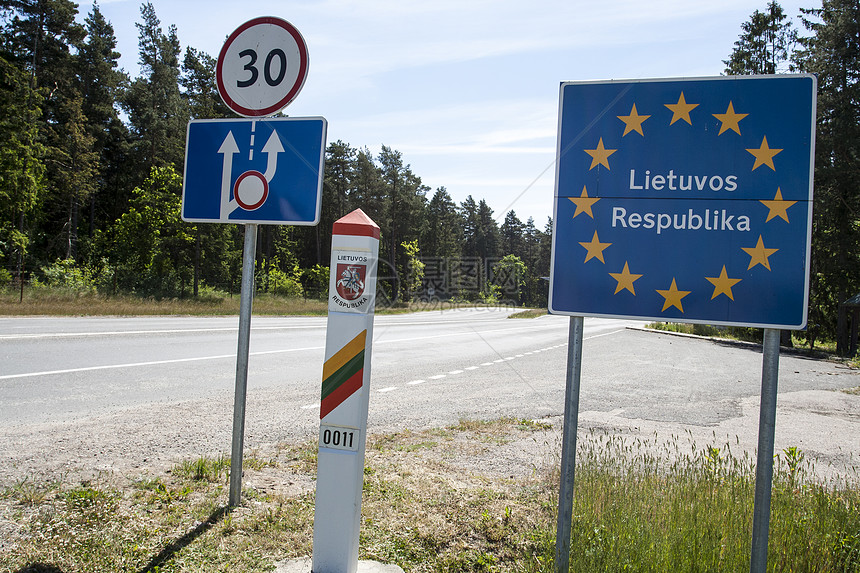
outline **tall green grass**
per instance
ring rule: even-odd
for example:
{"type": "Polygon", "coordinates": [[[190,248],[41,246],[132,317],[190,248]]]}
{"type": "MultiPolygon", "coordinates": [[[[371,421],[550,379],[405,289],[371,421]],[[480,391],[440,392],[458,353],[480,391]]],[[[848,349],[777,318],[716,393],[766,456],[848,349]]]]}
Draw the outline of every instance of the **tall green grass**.
{"type": "MultiPolygon", "coordinates": [[[[629,439],[603,434],[584,441],[578,453],[572,534],[571,571],[730,572],[749,570],[755,482],[755,462],[748,454],[734,455],[730,443],[699,448],[691,438],[684,448],[680,437],[661,444],[658,440],[629,439]]],[[[820,483],[812,479],[811,467],[795,447],[777,454],[773,486],[768,559],[769,571],[860,572],[860,495],[855,483],[820,483]]]]}

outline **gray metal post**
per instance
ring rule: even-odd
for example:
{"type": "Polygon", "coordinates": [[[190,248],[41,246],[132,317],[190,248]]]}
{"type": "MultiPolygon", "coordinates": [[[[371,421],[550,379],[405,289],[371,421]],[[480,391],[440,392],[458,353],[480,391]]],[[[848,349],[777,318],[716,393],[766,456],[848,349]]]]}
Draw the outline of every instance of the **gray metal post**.
{"type": "Polygon", "coordinates": [[[762,381],[754,506],[750,573],[762,573],[766,572],[773,470],[774,440],[778,378],[780,329],[764,329],[763,345],[762,381]]]}
{"type": "Polygon", "coordinates": [[[254,275],[258,224],[246,224],[245,229],[238,340],[232,444],[229,497],[229,507],[237,507],[241,500],[241,489],[245,412],[251,317],[254,289],[254,275]]]}
{"type": "Polygon", "coordinates": [[[556,573],[567,573],[569,569],[569,561],[572,521],[572,511],[574,487],[575,462],[581,375],[584,320],[582,316],[572,316],[570,320],[568,355],[566,375],[566,392],[563,433],[560,486],[557,525],[556,554],[556,573]]]}

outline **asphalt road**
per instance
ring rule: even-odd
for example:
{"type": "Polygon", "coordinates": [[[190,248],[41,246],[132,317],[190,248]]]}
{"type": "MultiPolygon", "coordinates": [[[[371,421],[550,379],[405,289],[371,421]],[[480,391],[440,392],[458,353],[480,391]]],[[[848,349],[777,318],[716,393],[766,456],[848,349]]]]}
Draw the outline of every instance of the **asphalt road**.
{"type": "MultiPolygon", "coordinates": [[[[55,471],[143,468],[180,459],[229,451],[234,390],[238,318],[0,318],[0,461],[0,480],[55,471]]],[[[509,312],[496,309],[464,309],[375,318],[369,431],[384,432],[447,425],[462,419],[484,419],[502,416],[559,421],[563,410],[569,319],[552,315],[530,320],[506,319],[509,312]]],[[[643,435],[688,433],[691,437],[734,437],[748,451],[755,447],[761,374],[761,350],[753,345],[732,345],[626,328],[642,323],[586,318],[579,426],[643,435]]],[[[325,317],[253,317],[245,442],[247,450],[286,440],[312,439],[318,427],[319,390],[325,340],[325,317]]],[[[860,441],[860,398],[837,390],[860,386],[860,375],[840,365],[786,354],[780,360],[777,448],[798,445],[814,458],[848,472],[860,462],[854,454],[860,441]]]]}
{"type": "MultiPolygon", "coordinates": [[[[9,425],[24,422],[66,422],[140,406],[217,397],[234,389],[237,339],[237,318],[169,318],[127,319],[97,318],[47,319],[0,319],[0,424],[9,425]]],[[[553,367],[564,373],[563,346],[567,340],[567,319],[547,316],[536,320],[507,320],[508,311],[496,309],[465,309],[453,311],[376,317],[374,331],[372,382],[377,397],[374,410],[383,413],[399,409],[403,400],[432,400],[440,387],[455,385],[466,396],[446,402],[457,414],[470,415],[468,408],[456,405],[468,403],[471,388],[487,395],[488,383],[492,391],[484,400],[511,390],[529,402],[546,398],[512,367],[511,360],[547,365],[547,356],[554,356],[553,367]],[[511,376],[510,390],[497,385],[511,376]],[[556,350],[539,361],[538,355],[556,350]]],[[[325,339],[326,317],[253,318],[248,380],[249,392],[271,390],[278,391],[283,409],[317,406],[325,339]]],[[[622,330],[629,322],[594,320],[587,329],[591,335],[622,330]]]]}

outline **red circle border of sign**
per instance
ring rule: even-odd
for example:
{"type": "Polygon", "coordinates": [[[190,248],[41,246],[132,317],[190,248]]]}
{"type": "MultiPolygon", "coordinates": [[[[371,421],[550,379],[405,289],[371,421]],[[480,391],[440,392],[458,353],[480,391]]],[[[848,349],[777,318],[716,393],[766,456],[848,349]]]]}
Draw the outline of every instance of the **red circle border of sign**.
{"type": "Polygon", "coordinates": [[[253,211],[261,207],[267,200],[269,193],[269,185],[263,174],[258,171],[252,170],[244,173],[239,176],[234,184],[233,190],[236,203],[243,209],[247,211],[253,211]],[[240,183],[249,176],[254,176],[260,179],[263,185],[263,194],[260,200],[252,204],[248,204],[240,199],[238,191],[240,183]]]}
{"type": "Polygon", "coordinates": [[[260,117],[274,114],[290,104],[302,88],[306,80],[308,69],[308,53],[307,46],[301,33],[291,24],[285,20],[275,17],[259,17],[248,21],[241,25],[227,38],[219,54],[216,67],[216,80],[219,94],[226,105],[237,114],[247,117],[260,117]],[[278,26],[286,30],[295,40],[300,52],[300,66],[297,81],[289,91],[285,97],[275,104],[260,110],[246,108],[233,101],[227,93],[223,81],[223,60],[229,47],[238,36],[249,28],[260,24],[270,24],[278,26]]]}

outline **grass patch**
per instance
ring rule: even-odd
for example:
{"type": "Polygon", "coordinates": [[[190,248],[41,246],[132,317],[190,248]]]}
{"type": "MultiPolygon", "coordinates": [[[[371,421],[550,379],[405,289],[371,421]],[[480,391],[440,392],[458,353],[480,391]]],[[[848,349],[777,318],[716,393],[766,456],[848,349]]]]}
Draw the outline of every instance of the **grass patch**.
{"type": "MultiPolygon", "coordinates": [[[[26,288],[22,300],[19,291],[0,289],[0,316],[150,316],[177,315],[218,316],[239,314],[240,293],[207,292],[195,298],[190,295],[186,298],[146,298],[127,295],[104,295],[93,292],[46,288],[26,288]]],[[[256,315],[299,315],[326,316],[328,312],[328,300],[292,298],[264,293],[255,293],[252,312],[256,315]]],[[[479,303],[451,302],[443,301],[417,302],[399,303],[375,309],[377,314],[399,314],[423,311],[436,311],[470,307],[492,306],[479,303]]],[[[527,318],[529,313],[546,314],[545,310],[531,311],[525,311],[527,318]]]]}
{"type": "MultiPolygon", "coordinates": [[[[216,295],[208,294],[195,299],[191,297],[166,299],[144,298],[124,295],[108,296],[90,292],[79,292],[50,289],[26,289],[23,300],[14,292],[0,292],[0,316],[141,316],[186,315],[214,316],[239,314],[240,296],[223,293],[216,295]]],[[[263,315],[327,315],[327,302],[311,299],[289,298],[261,293],[255,295],[253,313],[263,315]]]]}
{"type": "Polygon", "coordinates": [[[761,343],[761,333],[756,337],[755,333],[744,332],[754,329],[736,329],[732,327],[719,327],[710,325],[698,324],[674,323],[655,322],[647,324],[646,328],[663,331],[694,335],[699,336],[723,338],[738,340],[742,340],[761,343]]]}
{"type": "MultiPolygon", "coordinates": [[[[225,480],[229,477],[229,473],[231,461],[229,457],[221,456],[215,459],[211,459],[206,457],[201,457],[195,460],[185,461],[177,465],[173,469],[173,474],[194,481],[217,482],[225,480]]],[[[245,461],[243,458],[243,469],[245,466],[245,461]]]]}
{"type": "Polygon", "coordinates": [[[514,313],[508,316],[508,318],[515,319],[524,319],[535,318],[547,315],[547,309],[528,309],[518,312],[514,313]]]}
{"type": "MultiPolygon", "coordinates": [[[[21,482],[0,492],[0,573],[17,573],[36,563],[67,573],[88,571],[115,572],[268,571],[276,560],[311,555],[315,440],[301,445],[283,445],[265,456],[255,453],[246,462],[244,505],[227,513],[224,459],[199,458],[176,466],[168,473],[119,484],[99,481],[73,484],[21,482]],[[304,479],[310,486],[288,493],[259,480],[276,472],[275,484],[304,479]]],[[[398,564],[407,572],[554,572],[555,516],[558,485],[557,459],[522,478],[512,478],[509,471],[483,467],[481,459],[496,459],[496,447],[552,430],[543,422],[510,418],[490,421],[466,420],[446,428],[371,437],[367,451],[359,557],[398,564]]],[[[748,569],[754,488],[754,461],[747,455],[734,455],[729,442],[698,445],[686,436],[665,440],[624,438],[592,430],[579,438],[570,571],[584,572],[627,571],[743,571],[748,569]]],[[[789,447],[776,457],[770,533],[770,570],[860,572],[860,491],[855,483],[818,483],[802,451],[789,447]]]]}

